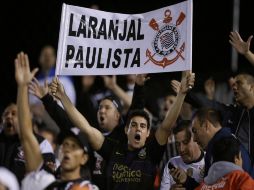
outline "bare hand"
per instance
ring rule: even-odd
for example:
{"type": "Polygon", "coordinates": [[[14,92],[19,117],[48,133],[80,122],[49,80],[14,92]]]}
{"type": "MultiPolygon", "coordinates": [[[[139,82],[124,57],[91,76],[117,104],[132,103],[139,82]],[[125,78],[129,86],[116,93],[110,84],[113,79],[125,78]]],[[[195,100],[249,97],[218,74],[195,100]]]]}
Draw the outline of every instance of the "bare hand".
{"type": "Polygon", "coordinates": [[[104,84],[108,89],[113,90],[117,85],[116,79],[116,75],[111,76],[113,77],[107,76],[102,76],[104,83],[104,84]]]}
{"type": "Polygon", "coordinates": [[[210,78],[206,80],[204,84],[204,88],[206,95],[208,98],[209,99],[211,100],[214,99],[215,91],[215,83],[213,79],[211,78],[210,78]]]}
{"type": "Polygon", "coordinates": [[[148,74],[138,74],[136,77],[136,82],[135,80],[136,84],[140,85],[138,86],[143,86],[144,85],[146,81],[150,79],[150,77],[148,77],[148,74]]]}
{"type": "Polygon", "coordinates": [[[252,35],[250,36],[246,42],[242,40],[241,36],[240,35],[237,31],[233,31],[235,32],[231,32],[229,38],[230,36],[230,40],[229,41],[231,45],[235,48],[237,52],[244,55],[247,54],[250,50],[250,44],[253,37],[252,35]]]}
{"type": "Polygon", "coordinates": [[[179,90],[180,92],[181,83],[179,81],[175,80],[171,80],[171,86],[175,93],[178,94],[179,90]]]}
{"type": "Polygon", "coordinates": [[[60,99],[62,98],[65,93],[65,92],[64,88],[62,84],[59,80],[58,77],[54,77],[54,78],[49,86],[50,91],[55,98],[60,99]]]}
{"type": "Polygon", "coordinates": [[[181,85],[180,92],[182,93],[186,93],[193,88],[195,80],[195,73],[193,73],[189,71],[183,71],[182,74],[181,85]]]}
{"type": "Polygon", "coordinates": [[[185,171],[183,169],[179,168],[174,168],[176,169],[172,169],[171,168],[170,173],[174,180],[177,184],[183,184],[185,183],[187,179],[187,175],[185,171]]]}
{"type": "Polygon", "coordinates": [[[40,99],[44,96],[49,92],[48,85],[47,81],[45,79],[44,84],[44,86],[40,85],[39,81],[35,78],[32,78],[34,79],[30,82],[29,87],[29,92],[34,95],[40,99]]]}
{"type": "Polygon", "coordinates": [[[35,75],[37,73],[38,69],[38,68],[33,69],[32,73],[30,70],[28,55],[22,52],[18,54],[15,60],[15,78],[18,85],[28,85],[29,83],[35,75]]]}

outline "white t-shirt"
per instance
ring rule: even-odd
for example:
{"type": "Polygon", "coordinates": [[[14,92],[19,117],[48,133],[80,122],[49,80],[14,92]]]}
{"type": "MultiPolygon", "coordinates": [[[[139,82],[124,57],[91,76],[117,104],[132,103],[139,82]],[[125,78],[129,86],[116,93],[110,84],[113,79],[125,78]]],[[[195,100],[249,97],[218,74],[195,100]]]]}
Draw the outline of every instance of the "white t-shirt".
{"type": "Polygon", "coordinates": [[[182,168],[185,172],[190,171],[187,173],[191,173],[192,174],[191,177],[195,179],[197,182],[201,182],[203,178],[204,168],[205,163],[204,160],[204,156],[200,161],[188,164],[184,163],[180,155],[175,157],[171,158],[166,165],[164,169],[160,190],[168,190],[170,189],[172,185],[176,183],[173,179],[173,178],[170,174],[168,167],[168,163],[170,162],[171,163],[177,168],[182,168]]]}

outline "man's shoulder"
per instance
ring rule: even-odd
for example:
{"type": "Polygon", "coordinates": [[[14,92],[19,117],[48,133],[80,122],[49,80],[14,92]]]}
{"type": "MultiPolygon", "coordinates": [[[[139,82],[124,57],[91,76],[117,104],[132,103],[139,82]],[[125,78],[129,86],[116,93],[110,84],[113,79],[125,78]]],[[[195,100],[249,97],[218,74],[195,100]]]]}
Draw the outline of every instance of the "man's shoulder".
{"type": "Polygon", "coordinates": [[[40,171],[35,171],[28,174],[26,176],[23,180],[22,183],[22,189],[43,189],[55,181],[55,179],[54,175],[51,174],[44,170],[38,170],[40,171]]]}

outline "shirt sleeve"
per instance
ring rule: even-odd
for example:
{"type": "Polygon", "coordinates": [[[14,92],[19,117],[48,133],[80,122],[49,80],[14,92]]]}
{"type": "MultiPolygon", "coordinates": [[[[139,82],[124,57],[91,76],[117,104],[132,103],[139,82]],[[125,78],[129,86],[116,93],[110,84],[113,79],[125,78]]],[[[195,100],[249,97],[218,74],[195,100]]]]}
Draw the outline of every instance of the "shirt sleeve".
{"type": "Polygon", "coordinates": [[[174,183],[175,185],[175,182],[169,172],[168,166],[169,162],[165,165],[165,167],[163,173],[162,179],[161,182],[160,190],[169,190],[174,183]]]}
{"type": "Polygon", "coordinates": [[[103,158],[104,159],[107,161],[109,160],[114,148],[116,144],[117,143],[113,140],[107,137],[104,140],[104,141],[100,150],[97,151],[103,158]]]}
{"type": "Polygon", "coordinates": [[[148,145],[146,146],[148,146],[151,158],[154,163],[155,164],[159,164],[161,161],[166,147],[166,143],[165,145],[162,145],[158,144],[158,143],[155,137],[153,136],[151,140],[152,141],[149,141],[148,145]]]}

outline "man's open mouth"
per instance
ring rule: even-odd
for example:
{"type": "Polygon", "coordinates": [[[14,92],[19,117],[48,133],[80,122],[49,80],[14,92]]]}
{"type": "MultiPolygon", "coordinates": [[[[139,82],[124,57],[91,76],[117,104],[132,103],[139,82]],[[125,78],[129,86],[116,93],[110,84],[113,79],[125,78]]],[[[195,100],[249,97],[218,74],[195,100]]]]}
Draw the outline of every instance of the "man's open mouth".
{"type": "Polygon", "coordinates": [[[134,139],[140,141],[141,137],[140,134],[135,134],[134,138],[136,138],[134,139]]]}

